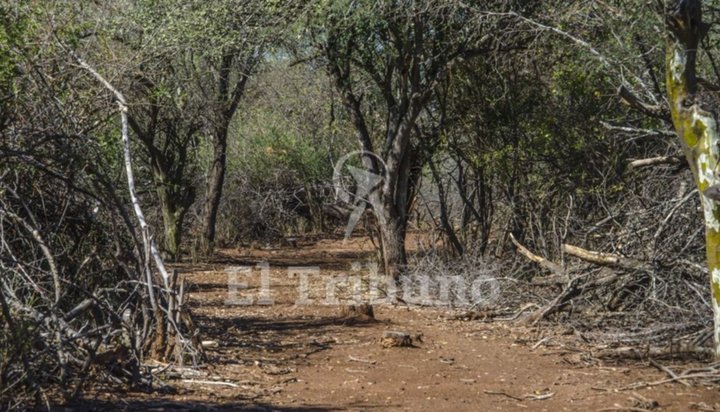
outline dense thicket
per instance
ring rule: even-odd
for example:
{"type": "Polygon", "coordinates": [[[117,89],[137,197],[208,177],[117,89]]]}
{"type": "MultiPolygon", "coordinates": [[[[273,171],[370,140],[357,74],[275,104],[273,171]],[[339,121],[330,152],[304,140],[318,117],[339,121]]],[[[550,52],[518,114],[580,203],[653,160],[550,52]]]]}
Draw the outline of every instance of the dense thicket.
{"type": "MultiPolygon", "coordinates": [[[[69,399],[80,394],[90,369],[110,383],[142,384],[141,361],[146,355],[183,359],[187,355],[168,344],[166,322],[150,297],[171,303],[169,290],[147,285],[150,258],[142,229],[138,229],[127,188],[116,100],[78,61],[79,56],[125,94],[138,194],[166,258],[211,257],[215,247],[279,242],[285,236],[332,236],[343,233],[355,207],[340,201],[333,188],[333,167],[345,154],[360,149],[378,156],[361,155],[356,165],[387,177],[365,206],[365,233],[378,233],[386,274],[398,280],[434,259],[446,268],[485,265],[507,280],[504,306],[534,300],[539,306],[529,321],[584,319],[577,327],[636,327],[640,336],[685,338],[704,345],[711,320],[700,202],[671,121],[665,84],[665,12],[655,1],[545,1],[291,2],[215,0],[182,2],[136,0],[113,3],[7,1],[0,3],[0,321],[0,408],[18,406],[25,394],[44,404],[43,394],[58,391],[69,399]],[[417,246],[424,256],[406,256],[406,232],[421,231],[433,242],[417,246]],[[538,266],[516,252],[519,248],[547,260],[538,266]],[[663,334],[641,335],[645,327],[663,334]]],[[[697,60],[711,102],[720,78],[714,56],[718,30],[712,25],[697,60]]],[[[715,22],[717,10],[710,1],[704,19],[715,22]]]]}

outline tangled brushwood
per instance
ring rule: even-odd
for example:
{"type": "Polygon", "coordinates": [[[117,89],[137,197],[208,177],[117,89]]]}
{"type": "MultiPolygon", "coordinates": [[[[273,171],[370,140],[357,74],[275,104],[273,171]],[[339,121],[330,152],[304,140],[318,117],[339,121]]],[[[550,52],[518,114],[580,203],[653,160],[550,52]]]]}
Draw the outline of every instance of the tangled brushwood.
{"type": "MultiPolygon", "coordinates": [[[[459,0],[314,2],[268,2],[263,0],[74,2],[0,1],[0,411],[69,402],[98,386],[141,389],[155,387],[147,358],[170,363],[198,363],[204,357],[185,300],[185,280],[163,262],[213,258],[216,248],[247,246],[265,257],[277,256],[272,244],[302,249],[305,239],[348,235],[357,222],[378,248],[380,264],[367,265],[372,273],[384,271],[407,303],[460,309],[467,317],[521,322],[534,326],[560,324],[587,339],[608,343],[606,355],[627,355],[623,345],[648,348],[643,354],[708,353],[714,332],[715,356],[720,358],[720,142],[716,113],[720,113],[719,9],[695,0],[599,2],[534,0],[467,2],[459,0]]],[[[336,258],[328,257],[297,264],[333,264],[336,258]]]]}
{"type": "MultiPolygon", "coordinates": [[[[624,168],[615,176],[612,170],[605,170],[608,177],[589,195],[564,189],[541,191],[542,197],[532,198],[532,193],[525,193],[535,208],[525,209],[524,222],[535,222],[520,233],[502,225],[514,211],[509,204],[498,202],[492,226],[496,235],[490,237],[487,249],[503,253],[485,253],[483,259],[477,258],[480,252],[469,243],[463,256],[448,247],[456,256],[448,258],[437,252],[425,251],[411,263],[410,273],[462,273],[466,276],[484,272],[497,280],[499,292],[490,306],[461,311],[461,318],[515,320],[528,325],[555,323],[574,328],[586,338],[613,348],[631,346],[652,348],[655,356],[689,353],[704,356],[712,353],[712,307],[707,293],[708,273],[704,266],[703,228],[700,217],[698,194],[690,183],[690,172],[678,162],[667,161],[650,167],[643,165],[624,168]],[[613,191],[612,186],[623,184],[622,192],[613,191]]],[[[449,192],[448,197],[437,201],[449,202],[449,210],[460,210],[449,192]]],[[[634,354],[609,350],[603,354],[627,357],[634,354]]],[[[438,214],[440,208],[435,202],[428,206],[438,214]]],[[[468,237],[460,230],[456,236],[461,240],[468,237]]],[[[560,187],[561,183],[550,180],[547,185],[560,187]]],[[[440,224],[436,231],[448,238],[440,224]]],[[[452,245],[448,239],[441,244],[452,245]]]]}
{"type": "MultiPolygon", "coordinates": [[[[151,380],[140,367],[145,356],[179,360],[190,355],[197,359],[188,340],[194,332],[186,327],[188,314],[182,307],[181,297],[155,287],[151,296],[144,275],[148,262],[128,215],[109,181],[100,174],[69,168],[73,162],[52,164],[54,179],[38,166],[50,163],[46,156],[61,149],[70,158],[81,150],[87,154],[88,140],[77,137],[58,137],[39,146],[31,153],[5,159],[0,187],[0,324],[4,332],[0,335],[0,381],[2,409],[27,406],[30,400],[42,405],[59,396],[69,400],[78,396],[88,383],[116,385],[123,387],[151,387],[151,380]]],[[[178,281],[174,291],[181,290],[178,281]]]]}
{"type": "MultiPolygon", "coordinates": [[[[184,280],[176,273],[167,273],[137,203],[127,199],[127,185],[118,184],[125,180],[118,164],[133,165],[128,150],[122,163],[112,163],[123,151],[117,141],[103,140],[101,130],[84,123],[80,107],[54,100],[45,106],[32,99],[40,95],[55,95],[59,87],[91,81],[81,70],[52,72],[58,68],[18,66],[18,70],[28,70],[15,86],[25,94],[3,96],[0,154],[0,348],[0,410],[48,407],[53,403],[73,401],[89,387],[149,389],[153,386],[152,376],[142,365],[147,357],[180,363],[198,363],[202,357],[189,313],[183,304],[184,280]]],[[[69,55],[55,57],[66,65],[69,55]]],[[[104,108],[116,119],[110,105],[104,108]]]]}

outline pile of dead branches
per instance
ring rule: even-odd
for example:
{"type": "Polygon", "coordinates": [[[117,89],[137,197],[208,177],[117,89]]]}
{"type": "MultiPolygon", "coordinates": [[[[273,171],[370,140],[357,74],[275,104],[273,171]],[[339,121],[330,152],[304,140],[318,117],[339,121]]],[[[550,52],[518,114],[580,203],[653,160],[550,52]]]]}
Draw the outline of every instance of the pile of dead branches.
{"type": "MultiPolygon", "coordinates": [[[[422,188],[420,204],[430,215],[430,223],[441,236],[430,260],[420,257],[410,271],[445,271],[446,264],[477,257],[477,268],[494,268],[501,292],[495,303],[496,317],[503,319],[520,319],[529,324],[548,322],[568,324],[599,341],[621,347],[631,345],[659,347],[691,347],[702,353],[710,342],[712,317],[708,274],[705,263],[704,233],[699,197],[686,164],[676,155],[680,150],[672,133],[643,131],[609,130],[608,147],[598,145],[592,153],[600,159],[617,154],[614,165],[596,160],[592,185],[581,186],[561,175],[551,175],[539,164],[535,164],[539,174],[534,185],[510,190],[516,181],[476,187],[475,192],[490,191],[486,198],[494,199],[492,207],[471,198],[460,190],[435,191],[430,187],[422,188]],[[480,248],[473,248],[473,231],[482,232],[480,248]],[[506,200],[500,195],[514,192],[514,197],[506,200]],[[483,210],[493,215],[481,215],[483,210]]],[[[464,170],[456,163],[445,161],[445,187],[450,188],[464,170]]],[[[470,317],[487,316],[486,310],[482,309],[470,317]]]]}
{"type": "Polygon", "coordinates": [[[542,297],[538,308],[523,320],[534,325],[543,320],[565,321],[593,335],[599,340],[620,347],[624,345],[650,345],[677,352],[681,346],[683,352],[706,353],[710,340],[711,309],[708,290],[708,276],[704,263],[702,222],[699,216],[697,191],[690,186],[690,177],[671,163],[664,169],[629,170],[630,194],[611,204],[606,204],[601,218],[591,225],[579,225],[571,236],[567,236],[553,259],[542,256],[510,235],[517,252],[535,266],[527,283],[542,297]]]}
{"type": "MultiPolygon", "coordinates": [[[[199,362],[201,355],[189,313],[185,307],[183,277],[165,269],[134,190],[126,120],[106,127],[122,130],[122,141],[113,146],[119,148],[121,163],[107,162],[110,156],[98,137],[83,132],[90,129],[70,105],[37,105],[30,95],[16,97],[0,129],[0,338],[0,410],[48,408],[53,404],[77,400],[87,388],[149,389],[153,387],[152,374],[143,364],[149,357],[172,362],[199,362]],[[117,175],[123,172],[128,181],[117,175]]],[[[65,85],[88,80],[79,68],[45,76],[44,68],[36,68],[33,75],[22,78],[18,87],[40,94],[54,94],[56,84],[65,85]]]]}

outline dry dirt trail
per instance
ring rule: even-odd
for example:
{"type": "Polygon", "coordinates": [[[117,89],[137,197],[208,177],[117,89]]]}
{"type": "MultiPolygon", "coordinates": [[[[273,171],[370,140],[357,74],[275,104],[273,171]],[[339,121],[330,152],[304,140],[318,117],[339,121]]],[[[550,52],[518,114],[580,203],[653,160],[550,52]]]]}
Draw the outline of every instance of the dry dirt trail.
{"type": "MultiPolygon", "coordinates": [[[[367,243],[356,240],[349,244],[329,240],[276,250],[225,250],[215,263],[180,266],[192,284],[190,302],[203,339],[216,341],[218,346],[207,349],[208,361],[196,375],[167,380],[178,391],[166,394],[123,394],[87,407],[102,410],[195,410],[364,411],[368,410],[447,411],[594,411],[605,410],[720,411],[720,389],[716,387],[687,387],[677,382],[645,388],[623,389],[629,385],[666,379],[667,375],[645,363],[606,363],[589,359],[578,338],[559,328],[524,328],[511,324],[452,320],[446,310],[385,305],[375,307],[376,321],[341,318],[338,307],[319,304],[297,306],[298,277],[289,276],[287,266],[312,265],[322,267],[322,276],[337,276],[372,249],[367,243]],[[264,260],[270,263],[272,305],[231,306],[225,303],[228,298],[228,266],[254,266],[264,260]],[[383,348],[379,341],[384,331],[397,330],[424,335],[413,347],[383,348]]],[[[243,297],[259,294],[260,276],[252,276],[243,297]]],[[[682,362],[680,369],[692,366],[682,362]]]]}

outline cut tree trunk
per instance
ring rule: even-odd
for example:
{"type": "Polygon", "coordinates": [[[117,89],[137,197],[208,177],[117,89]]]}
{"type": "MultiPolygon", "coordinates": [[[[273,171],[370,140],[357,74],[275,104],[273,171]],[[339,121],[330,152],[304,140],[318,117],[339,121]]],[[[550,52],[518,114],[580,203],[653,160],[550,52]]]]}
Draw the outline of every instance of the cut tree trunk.
{"type": "Polygon", "coordinates": [[[715,356],[720,360],[720,205],[707,195],[714,193],[720,185],[720,179],[717,174],[720,138],[718,126],[707,102],[703,102],[703,95],[698,90],[698,80],[696,71],[697,49],[709,26],[702,22],[702,2],[698,0],[670,0],[666,12],[666,21],[668,29],[668,40],[666,60],[666,81],[673,124],[679,137],[699,191],[704,213],[707,260],[710,275],[711,295],[715,325],[714,330],[715,356]]]}
{"type": "Polygon", "coordinates": [[[373,320],[375,319],[374,310],[372,305],[364,303],[355,305],[351,305],[343,307],[340,314],[342,318],[350,319],[354,319],[366,321],[373,320]]]}

